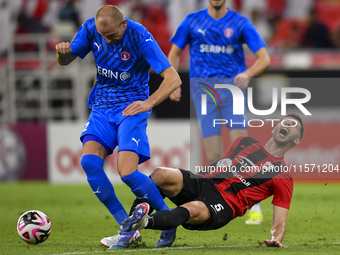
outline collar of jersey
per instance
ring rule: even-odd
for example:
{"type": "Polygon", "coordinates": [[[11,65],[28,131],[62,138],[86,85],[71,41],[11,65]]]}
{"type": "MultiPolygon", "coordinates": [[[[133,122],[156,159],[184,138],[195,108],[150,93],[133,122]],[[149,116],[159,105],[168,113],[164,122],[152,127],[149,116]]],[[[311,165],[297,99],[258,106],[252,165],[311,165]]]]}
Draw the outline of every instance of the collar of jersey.
{"type": "Polygon", "coordinates": [[[123,42],[125,37],[126,37],[126,33],[127,33],[131,26],[131,21],[125,17],[125,18],[127,21],[127,27],[125,31],[121,42],[119,43],[122,43],[123,42]]]}
{"type": "Polygon", "coordinates": [[[264,147],[265,144],[261,142],[259,146],[258,147],[267,155],[275,159],[280,160],[284,160],[284,156],[282,157],[277,157],[268,152],[264,147]]]}
{"type": "Polygon", "coordinates": [[[211,16],[210,15],[208,12],[208,8],[205,9],[206,14],[213,22],[218,23],[222,21],[223,21],[229,17],[232,11],[233,10],[231,10],[228,8],[227,7],[228,11],[225,16],[217,20],[216,20],[211,16]]]}
{"type": "Polygon", "coordinates": [[[131,23],[131,21],[127,18],[125,16],[125,18],[127,21],[127,27],[125,31],[126,32],[130,29],[131,23]]]}

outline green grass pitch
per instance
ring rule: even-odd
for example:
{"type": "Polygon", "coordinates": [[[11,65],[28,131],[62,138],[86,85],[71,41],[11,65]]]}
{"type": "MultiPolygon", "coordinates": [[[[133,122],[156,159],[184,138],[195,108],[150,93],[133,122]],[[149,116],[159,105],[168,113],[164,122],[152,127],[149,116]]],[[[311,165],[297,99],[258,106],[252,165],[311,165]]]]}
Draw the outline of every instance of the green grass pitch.
{"type": "MultiPolygon", "coordinates": [[[[340,185],[335,183],[303,184],[295,184],[293,198],[288,218],[286,235],[283,243],[289,247],[284,249],[266,247],[262,241],[270,237],[269,233],[272,223],[272,211],[271,198],[260,203],[264,214],[265,221],[262,225],[248,226],[244,224],[245,217],[236,219],[222,229],[203,232],[189,231],[179,227],[177,233],[177,238],[172,248],[162,249],[154,248],[161,231],[147,230],[142,230],[143,241],[138,246],[123,250],[108,250],[99,245],[101,238],[117,234],[118,225],[106,209],[97,199],[88,185],[55,185],[38,182],[0,183],[0,254],[4,255],[57,254],[116,254],[120,253],[133,254],[138,250],[138,254],[229,254],[340,254],[340,185]],[[52,223],[52,230],[49,239],[40,245],[28,245],[17,236],[16,225],[19,216],[24,212],[32,209],[40,210],[48,215],[52,223]]],[[[125,185],[119,184],[114,187],[119,198],[128,212],[134,196],[125,185]]]]}

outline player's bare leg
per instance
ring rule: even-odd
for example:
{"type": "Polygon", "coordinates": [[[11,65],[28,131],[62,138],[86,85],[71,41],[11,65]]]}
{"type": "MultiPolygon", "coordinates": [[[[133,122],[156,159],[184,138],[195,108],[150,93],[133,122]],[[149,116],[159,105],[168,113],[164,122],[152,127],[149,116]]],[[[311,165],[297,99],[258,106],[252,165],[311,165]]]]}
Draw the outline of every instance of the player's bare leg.
{"type": "Polygon", "coordinates": [[[120,177],[123,177],[128,175],[135,171],[138,167],[138,163],[139,159],[138,155],[134,152],[130,151],[122,151],[118,153],[117,162],[118,174],[119,172],[120,177]]]}
{"type": "Polygon", "coordinates": [[[210,219],[211,215],[210,211],[204,203],[200,201],[194,201],[187,203],[180,206],[186,208],[189,212],[190,213],[190,217],[188,221],[186,223],[194,225],[198,225],[203,224],[209,219],[210,219]]]}
{"type": "Polygon", "coordinates": [[[212,162],[222,157],[223,151],[223,145],[221,135],[213,135],[215,136],[211,136],[203,138],[203,143],[205,151],[205,152],[208,162],[212,162]]]}
{"type": "Polygon", "coordinates": [[[105,159],[107,153],[104,147],[99,143],[95,141],[89,141],[85,143],[83,147],[83,156],[85,155],[89,155],[89,154],[98,156],[103,159],[105,159]]]}
{"type": "Polygon", "coordinates": [[[176,168],[158,167],[153,172],[150,176],[155,183],[162,191],[166,196],[170,197],[174,197],[178,195],[183,188],[183,176],[180,170],[176,168]]]}

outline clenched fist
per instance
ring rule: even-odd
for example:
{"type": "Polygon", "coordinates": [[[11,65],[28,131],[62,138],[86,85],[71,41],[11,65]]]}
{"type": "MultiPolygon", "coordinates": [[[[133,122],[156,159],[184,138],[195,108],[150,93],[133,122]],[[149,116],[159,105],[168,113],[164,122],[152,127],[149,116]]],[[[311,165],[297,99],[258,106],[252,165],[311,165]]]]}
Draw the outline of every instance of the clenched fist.
{"type": "Polygon", "coordinates": [[[63,55],[71,53],[72,49],[71,50],[70,43],[68,42],[63,42],[56,45],[56,52],[59,54],[63,55]]]}
{"type": "Polygon", "coordinates": [[[57,61],[60,65],[67,65],[73,61],[77,56],[71,54],[71,52],[72,50],[69,42],[63,42],[56,45],[57,61]]]}

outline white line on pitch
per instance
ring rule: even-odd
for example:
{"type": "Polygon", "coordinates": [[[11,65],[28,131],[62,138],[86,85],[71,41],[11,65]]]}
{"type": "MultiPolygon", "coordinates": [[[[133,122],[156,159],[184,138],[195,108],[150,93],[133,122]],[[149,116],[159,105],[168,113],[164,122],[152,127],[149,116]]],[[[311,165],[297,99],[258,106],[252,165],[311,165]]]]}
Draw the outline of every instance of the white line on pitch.
{"type": "MultiPolygon", "coordinates": [[[[245,245],[241,244],[237,246],[206,246],[186,247],[175,247],[159,248],[155,248],[129,249],[120,249],[116,251],[134,252],[139,251],[137,252],[144,251],[152,251],[169,250],[173,250],[192,249],[211,248],[233,248],[245,246],[252,246],[250,245],[245,245]]],[[[108,250],[103,250],[105,251],[98,251],[78,252],[62,253],[50,254],[53,255],[78,255],[82,254],[101,253],[108,252],[108,250]]],[[[110,251],[114,251],[116,250],[110,250],[110,251]]]]}
{"type": "MultiPolygon", "coordinates": [[[[110,250],[110,252],[117,251],[122,252],[120,251],[124,251],[124,253],[130,252],[134,252],[138,251],[139,252],[143,251],[147,251],[176,250],[194,249],[198,249],[207,248],[207,249],[212,248],[229,248],[246,247],[255,246],[255,244],[251,244],[243,245],[245,244],[240,244],[236,246],[206,246],[186,247],[174,247],[160,248],[156,248],[128,249],[110,250]]],[[[88,254],[101,253],[108,252],[108,250],[104,250],[102,251],[95,251],[79,252],[61,253],[49,254],[52,255],[75,255],[88,254]]],[[[319,245],[334,244],[340,244],[340,242],[334,242],[330,243],[318,243],[319,245]]],[[[301,244],[294,243],[287,246],[296,246],[301,245],[301,244]]],[[[312,243],[306,243],[309,245],[316,245],[318,244],[312,243]]]]}

